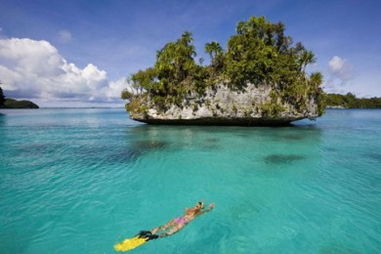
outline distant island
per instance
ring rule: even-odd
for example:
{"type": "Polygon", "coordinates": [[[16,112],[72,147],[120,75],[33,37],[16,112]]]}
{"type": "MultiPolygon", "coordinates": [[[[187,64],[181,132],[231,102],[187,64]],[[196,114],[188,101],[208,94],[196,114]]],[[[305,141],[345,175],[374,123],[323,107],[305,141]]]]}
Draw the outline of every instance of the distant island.
{"type": "Polygon", "coordinates": [[[381,108],[381,97],[363,98],[357,98],[354,94],[350,93],[345,94],[347,95],[335,94],[325,94],[325,103],[327,106],[327,108],[370,108],[368,109],[377,108],[381,108]]]}
{"type": "Polygon", "coordinates": [[[322,75],[318,72],[308,74],[305,70],[308,65],[315,62],[314,54],[303,46],[300,42],[294,43],[291,37],[284,34],[285,26],[281,23],[271,23],[263,17],[252,17],[245,21],[239,22],[236,28],[236,34],[230,37],[225,50],[218,42],[213,41],[205,45],[205,51],[210,57],[210,65],[203,65],[204,59],[200,58],[196,61],[196,53],[191,33],[185,31],[177,41],[167,43],[156,55],[156,62],[153,67],[139,71],[130,77],[132,88],[126,89],[122,92],[122,98],[127,100],[126,108],[132,119],[153,124],[195,124],[218,125],[281,125],[305,118],[313,119],[323,114],[325,108],[324,103],[324,94],[321,88],[322,75]]]}
{"type": "Polygon", "coordinates": [[[5,98],[2,88],[0,86],[0,108],[15,109],[24,109],[28,108],[31,109],[36,109],[40,107],[36,104],[30,101],[26,100],[20,100],[20,101],[13,99],[9,98],[5,98]]]}

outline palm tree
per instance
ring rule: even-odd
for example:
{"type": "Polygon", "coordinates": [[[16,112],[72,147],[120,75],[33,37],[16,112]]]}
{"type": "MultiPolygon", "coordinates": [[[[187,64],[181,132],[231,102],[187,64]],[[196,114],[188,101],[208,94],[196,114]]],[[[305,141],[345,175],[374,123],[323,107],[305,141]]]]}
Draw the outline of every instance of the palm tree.
{"type": "Polygon", "coordinates": [[[322,84],[323,78],[322,74],[319,72],[315,72],[310,75],[310,80],[314,86],[318,88],[322,84]]]}
{"type": "Polygon", "coordinates": [[[302,70],[304,72],[307,65],[315,62],[317,60],[312,52],[313,51],[305,50],[304,50],[301,55],[300,58],[300,70],[302,70]]]}
{"type": "Polygon", "coordinates": [[[185,31],[181,36],[180,41],[181,41],[188,45],[189,44],[193,41],[192,33],[191,33],[187,31],[185,31]]]}
{"type": "Polygon", "coordinates": [[[213,41],[209,43],[206,43],[205,45],[205,49],[206,53],[208,53],[212,61],[214,60],[216,56],[222,53],[222,48],[218,42],[213,41]]]}

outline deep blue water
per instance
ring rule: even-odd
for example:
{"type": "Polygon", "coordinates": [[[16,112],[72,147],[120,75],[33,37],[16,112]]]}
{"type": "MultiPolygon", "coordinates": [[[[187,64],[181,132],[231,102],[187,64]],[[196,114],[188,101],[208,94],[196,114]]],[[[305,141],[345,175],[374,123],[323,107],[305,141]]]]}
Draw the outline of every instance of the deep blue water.
{"type": "Polygon", "coordinates": [[[302,121],[291,127],[274,128],[249,127],[148,126],[129,120],[123,109],[41,109],[37,110],[2,110],[0,117],[0,253],[114,253],[112,245],[144,229],[149,229],[182,214],[183,209],[192,205],[199,200],[216,203],[216,209],[198,218],[178,233],[170,237],[153,241],[135,249],[131,253],[375,253],[381,253],[381,110],[330,110],[315,122],[302,121]]]}

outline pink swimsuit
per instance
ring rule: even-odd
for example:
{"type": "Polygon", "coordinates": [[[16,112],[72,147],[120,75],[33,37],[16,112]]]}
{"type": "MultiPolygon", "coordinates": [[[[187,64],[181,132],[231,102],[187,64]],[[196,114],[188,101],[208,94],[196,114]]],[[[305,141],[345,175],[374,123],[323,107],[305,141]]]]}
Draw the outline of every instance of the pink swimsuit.
{"type": "Polygon", "coordinates": [[[188,223],[188,220],[183,217],[178,217],[174,219],[175,223],[179,225],[184,225],[188,223]]]}

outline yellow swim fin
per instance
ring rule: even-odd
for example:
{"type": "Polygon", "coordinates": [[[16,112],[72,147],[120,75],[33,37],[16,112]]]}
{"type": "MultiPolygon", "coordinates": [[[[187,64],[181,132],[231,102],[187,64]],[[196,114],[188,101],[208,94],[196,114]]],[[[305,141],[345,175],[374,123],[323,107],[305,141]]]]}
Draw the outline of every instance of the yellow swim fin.
{"type": "Polygon", "coordinates": [[[145,237],[142,238],[142,237],[138,235],[132,238],[126,239],[123,241],[113,246],[116,251],[124,252],[122,251],[128,251],[133,249],[145,243],[150,239],[145,237]]]}
{"type": "Polygon", "coordinates": [[[153,239],[157,239],[158,237],[157,235],[153,234],[149,231],[141,231],[141,232],[132,238],[125,239],[125,240],[119,243],[114,245],[114,249],[117,251],[118,251],[122,252],[131,250],[153,239]]]}

